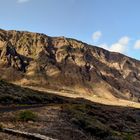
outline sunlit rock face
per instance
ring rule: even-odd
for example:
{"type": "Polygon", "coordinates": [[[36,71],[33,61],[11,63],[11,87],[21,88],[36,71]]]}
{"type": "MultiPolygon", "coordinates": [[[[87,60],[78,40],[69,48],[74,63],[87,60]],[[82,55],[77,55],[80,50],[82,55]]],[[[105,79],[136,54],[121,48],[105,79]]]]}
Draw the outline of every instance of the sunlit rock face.
{"type": "Polygon", "coordinates": [[[24,31],[10,31],[0,30],[0,68],[1,78],[21,85],[40,87],[58,90],[59,91],[63,90],[85,95],[96,95],[100,97],[107,98],[118,98],[131,100],[135,101],[139,101],[140,93],[140,62],[136,60],[115,52],[110,52],[101,48],[94,46],[92,46],[77,40],[63,37],[50,37],[44,34],[34,33],[24,31]]]}

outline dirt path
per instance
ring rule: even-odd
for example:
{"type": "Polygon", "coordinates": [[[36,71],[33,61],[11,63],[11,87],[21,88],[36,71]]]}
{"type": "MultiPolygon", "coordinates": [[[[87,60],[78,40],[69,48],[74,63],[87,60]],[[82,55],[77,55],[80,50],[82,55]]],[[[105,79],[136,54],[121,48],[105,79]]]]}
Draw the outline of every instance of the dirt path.
{"type": "Polygon", "coordinates": [[[0,105],[0,113],[8,112],[12,112],[20,110],[29,109],[41,107],[45,106],[47,105],[41,104],[37,105],[31,105],[19,106],[21,105],[17,106],[13,105],[7,106],[0,105]]]}
{"type": "Polygon", "coordinates": [[[93,102],[98,103],[105,105],[117,106],[132,107],[136,108],[140,108],[140,103],[135,102],[121,99],[116,98],[112,99],[103,98],[99,97],[96,95],[92,95],[88,96],[90,95],[77,94],[73,94],[73,91],[72,93],[70,92],[65,92],[65,91],[63,92],[51,90],[52,89],[47,90],[44,88],[34,87],[24,86],[24,87],[36,90],[45,92],[58,95],[66,97],[75,98],[83,98],[89,100],[93,102]]]}

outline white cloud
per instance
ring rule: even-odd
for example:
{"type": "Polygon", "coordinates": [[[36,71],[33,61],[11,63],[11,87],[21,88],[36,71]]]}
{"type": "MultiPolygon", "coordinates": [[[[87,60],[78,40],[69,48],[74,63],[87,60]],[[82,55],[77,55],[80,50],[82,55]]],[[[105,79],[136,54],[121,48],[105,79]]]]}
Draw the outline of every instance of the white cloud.
{"type": "Polygon", "coordinates": [[[134,45],[134,49],[140,49],[140,40],[137,40],[134,45]]]}
{"type": "Polygon", "coordinates": [[[17,3],[25,3],[31,0],[17,0],[17,3]]]}
{"type": "Polygon", "coordinates": [[[105,44],[98,45],[101,47],[110,51],[114,52],[125,53],[127,49],[128,43],[129,45],[130,38],[126,36],[125,36],[121,38],[116,42],[111,45],[110,46],[104,43],[105,44]]]}
{"type": "Polygon", "coordinates": [[[102,32],[101,31],[97,31],[93,33],[92,37],[93,41],[97,41],[101,38],[102,34],[102,32]]]}
{"type": "Polygon", "coordinates": [[[126,50],[126,46],[123,45],[118,43],[114,43],[116,44],[112,44],[110,48],[110,51],[115,52],[124,53],[126,50]]]}
{"type": "Polygon", "coordinates": [[[125,46],[128,45],[128,44],[130,40],[130,38],[126,36],[122,37],[118,42],[120,42],[118,43],[125,46]]]}

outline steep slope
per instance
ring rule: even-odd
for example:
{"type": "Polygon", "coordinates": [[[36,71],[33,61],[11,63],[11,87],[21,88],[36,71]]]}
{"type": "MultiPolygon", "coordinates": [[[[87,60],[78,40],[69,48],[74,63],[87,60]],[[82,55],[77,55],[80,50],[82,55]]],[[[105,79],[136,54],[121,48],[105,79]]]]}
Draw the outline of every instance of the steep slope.
{"type": "Polygon", "coordinates": [[[108,51],[98,47],[89,45],[80,41],[73,39],[62,37],[50,37],[46,35],[37,33],[26,32],[20,31],[10,31],[0,30],[0,68],[1,78],[6,80],[20,85],[36,87],[37,88],[51,89],[57,91],[64,91],[68,93],[78,94],[82,94],[84,98],[84,96],[96,96],[112,100],[116,100],[118,98],[130,100],[139,102],[140,94],[140,88],[139,90],[140,82],[140,62],[136,60],[121,54],[108,51]]]}

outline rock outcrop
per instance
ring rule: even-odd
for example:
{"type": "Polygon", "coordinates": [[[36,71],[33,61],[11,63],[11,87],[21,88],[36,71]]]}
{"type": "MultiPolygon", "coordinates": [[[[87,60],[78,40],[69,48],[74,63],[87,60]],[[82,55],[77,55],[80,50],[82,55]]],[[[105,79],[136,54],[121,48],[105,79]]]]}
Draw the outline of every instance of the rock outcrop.
{"type": "Polygon", "coordinates": [[[35,133],[30,133],[17,130],[7,128],[3,128],[2,131],[9,134],[16,135],[26,138],[40,140],[57,140],[55,139],[51,138],[44,135],[39,134],[35,133]]]}

